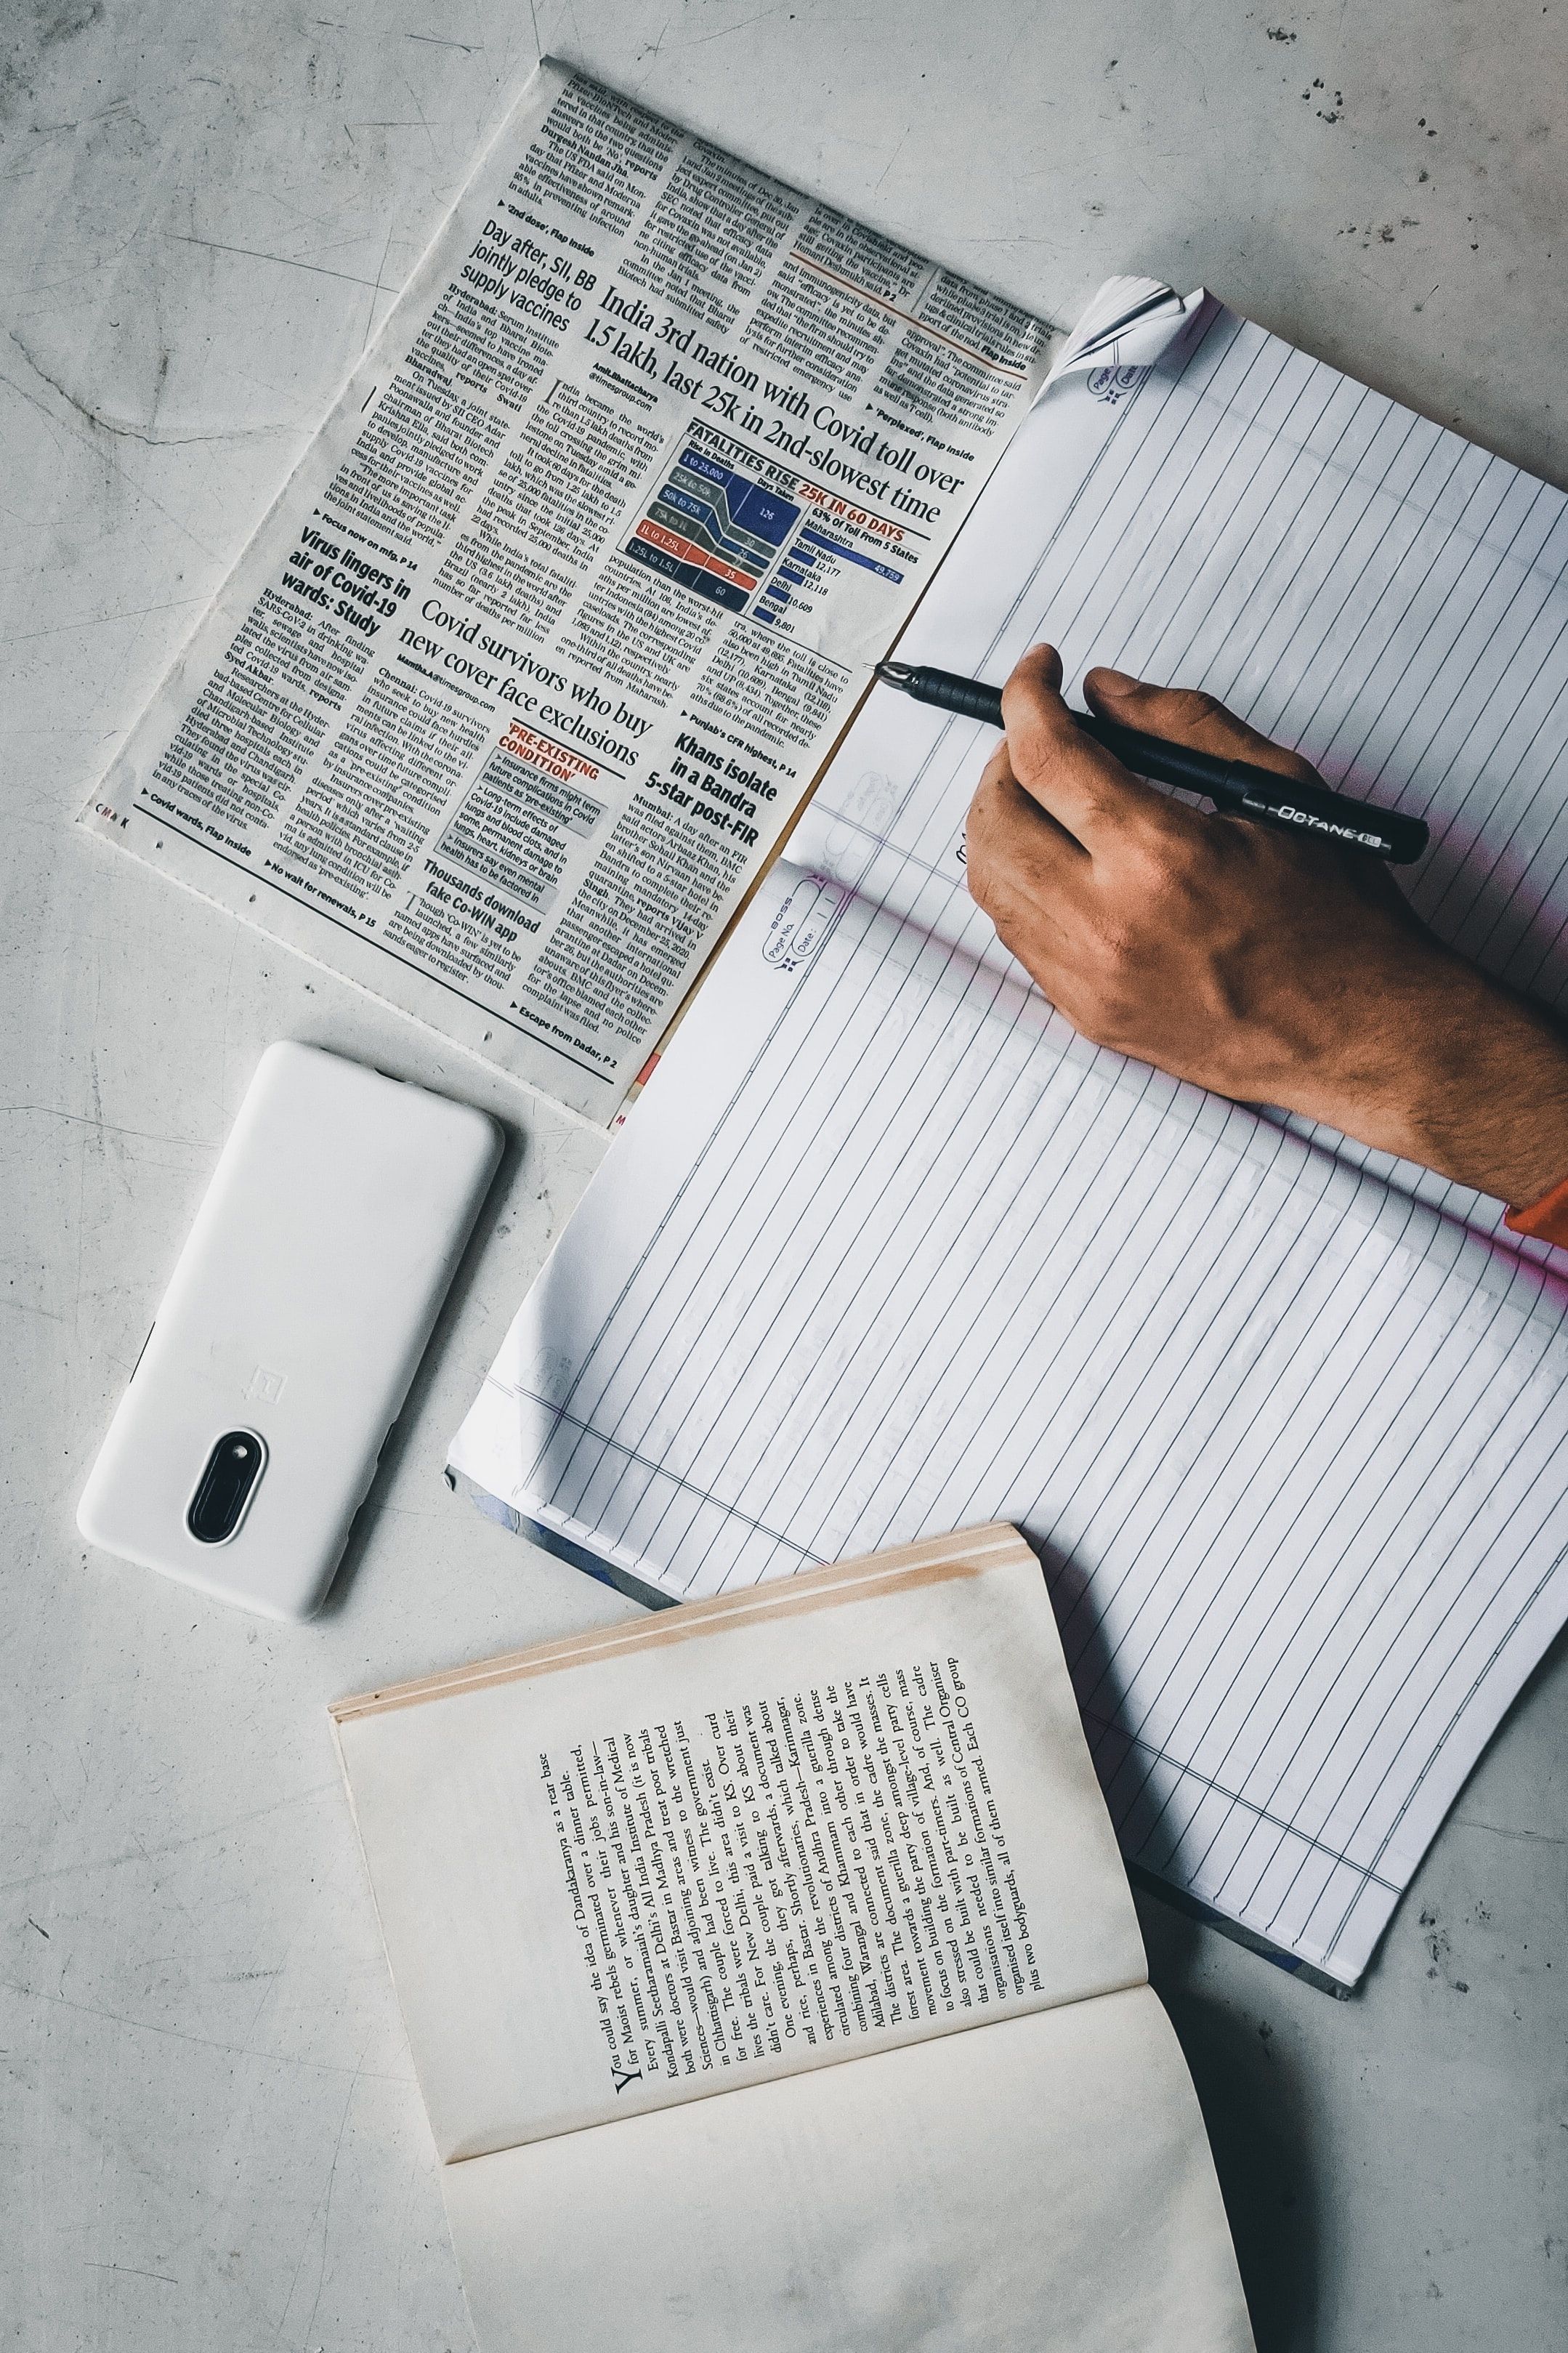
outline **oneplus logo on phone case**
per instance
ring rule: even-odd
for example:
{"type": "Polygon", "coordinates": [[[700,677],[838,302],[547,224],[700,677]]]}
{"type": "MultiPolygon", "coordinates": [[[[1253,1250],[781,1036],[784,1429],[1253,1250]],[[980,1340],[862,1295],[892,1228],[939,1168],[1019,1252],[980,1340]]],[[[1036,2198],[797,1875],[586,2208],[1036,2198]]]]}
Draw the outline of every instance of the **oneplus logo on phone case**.
{"type": "Polygon", "coordinates": [[[254,1370],[245,1393],[247,1398],[266,1402],[276,1402],[281,1396],[286,1384],[287,1376],[258,1365],[254,1370]]]}

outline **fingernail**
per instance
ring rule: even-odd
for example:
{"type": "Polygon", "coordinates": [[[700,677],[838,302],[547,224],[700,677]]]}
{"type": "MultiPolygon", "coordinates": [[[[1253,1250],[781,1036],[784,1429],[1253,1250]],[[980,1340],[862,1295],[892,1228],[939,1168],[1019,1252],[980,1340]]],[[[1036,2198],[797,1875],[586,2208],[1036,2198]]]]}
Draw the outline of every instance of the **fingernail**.
{"type": "Polygon", "coordinates": [[[1097,667],[1092,673],[1097,691],[1114,699],[1136,691],[1141,682],[1129,675],[1114,669],[1097,667]]]}

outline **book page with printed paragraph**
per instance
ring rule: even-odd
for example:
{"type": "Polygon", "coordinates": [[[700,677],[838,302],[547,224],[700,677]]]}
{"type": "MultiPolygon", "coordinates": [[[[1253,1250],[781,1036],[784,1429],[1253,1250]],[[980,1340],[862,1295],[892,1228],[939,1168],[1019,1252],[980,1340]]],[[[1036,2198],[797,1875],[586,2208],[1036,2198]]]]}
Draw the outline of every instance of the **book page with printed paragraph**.
{"type": "Polygon", "coordinates": [[[333,1721],[416,2069],[441,2158],[465,2158],[1135,1985],[1146,1974],[1138,1925],[1081,1732],[1039,1563],[1012,1529],[987,1527],[337,1704],[333,1721]]]}
{"type": "Polygon", "coordinates": [[[470,2308],[483,2353],[1251,2353],[1253,2340],[1199,2111],[1174,2038],[1155,1995],[1140,1987],[443,2168],[443,2190],[470,2308]]]}

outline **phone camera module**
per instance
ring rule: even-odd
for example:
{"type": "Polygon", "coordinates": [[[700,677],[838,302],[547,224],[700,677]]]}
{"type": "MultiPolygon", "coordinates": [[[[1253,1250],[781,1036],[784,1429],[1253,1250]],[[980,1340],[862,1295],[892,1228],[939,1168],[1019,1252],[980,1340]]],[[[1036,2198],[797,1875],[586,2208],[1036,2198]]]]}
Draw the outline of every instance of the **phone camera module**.
{"type": "Polygon", "coordinates": [[[218,1544],[232,1536],[240,1523],[265,1465],[266,1447],[254,1431],[236,1430],[225,1433],[215,1444],[199,1480],[186,1516],[188,1531],[199,1543],[218,1544]]]}

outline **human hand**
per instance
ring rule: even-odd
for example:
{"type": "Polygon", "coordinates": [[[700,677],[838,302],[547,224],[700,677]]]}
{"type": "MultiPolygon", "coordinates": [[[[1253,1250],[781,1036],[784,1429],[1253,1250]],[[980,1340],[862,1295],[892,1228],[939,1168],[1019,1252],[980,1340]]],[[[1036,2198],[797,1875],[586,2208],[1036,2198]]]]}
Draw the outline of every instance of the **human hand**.
{"type": "MultiPolygon", "coordinates": [[[[1568,1176],[1568,1043],[1545,1015],[1450,952],[1414,916],[1381,860],[1234,816],[1200,812],[1134,776],[1075,726],[1060,696],[1061,663],[1049,647],[1037,647],[1018,664],[1003,692],[1006,735],[976,790],[966,828],[969,888],[1004,943],[1084,1036],[1228,1096],[1300,1112],[1506,1200],[1527,1204],[1568,1176]]],[[[1090,707],[1124,725],[1303,780],[1316,776],[1307,762],[1256,733],[1206,695],[1144,684],[1100,669],[1083,681],[1090,707]]]]}

